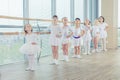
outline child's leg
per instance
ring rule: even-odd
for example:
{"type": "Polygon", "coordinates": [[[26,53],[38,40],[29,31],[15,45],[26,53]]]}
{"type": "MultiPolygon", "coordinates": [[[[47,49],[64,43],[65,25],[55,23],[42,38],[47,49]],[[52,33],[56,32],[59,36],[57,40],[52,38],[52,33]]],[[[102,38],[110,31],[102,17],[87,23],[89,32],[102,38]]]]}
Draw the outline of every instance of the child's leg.
{"type": "Polygon", "coordinates": [[[107,51],[106,50],[106,38],[103,38],[103,50],[107,51]]]}
{"type": "Polygon", "coordinates": [[[91,40],[88,40],[88,54],[90,54],[90,50],[91,44],[91,40]]]}
{"type": "Polygon", "coordinates": [[[104,42],[102,37],[101,40],[101,49],[104,50],[104,42]]]}
{"type": "Polygon", "coordinates": [[[69,43],[65,44],[65,55],[69,56],[68,55],[68,44],[69,43]]]}
{"type": "Polygon", "coordinates": [[[98,49],[99,41],[99,36],[97,36],[96,39],[96,49],[98,49]]]}
{"type": "Polygon", "coordinates": [[[55,46],[55,59],[58,60],[58,46],[55,46]]]}
{"type": "Polygon", "coordinates": [[[95,42],[94,43],[95,47],[93,48],[97,49],[97,37],[95,37],[95,42]]]}
{"type": "Polygon", "coordinates": [[[93,40],[93,47],[95,50],[95,38],[93,38],[92,42],[93,40]]]}
{"type": "Polygon", "coordinates": [[[75,53],[74,51],[75,55],[77,55],[77,46],[75,46],[74,49],[75,53]]]}
{"type": "Polygon", "coordinates": [[[35,54],[31,55],[31,63],[30,61],[31,65],[31,69],[35,69],[35,55],[33,55],[35,54]]]}
{"type": "Polygon", "coordinates": [[[53,60],[52,64],[55,64],[56,62],[56,46],[52,46],[52,48],[53,60]]]}
{"type": "Polygon", "coordinates": [[[74,55],[71,57],[75,57],[73,58],[77,57],[77,46],[74,46],[74,55]]]}
{"type": "Polygon", "coordinates": [[[58,62],[58,46],[54,46],[54,62],[57,66],[58,62]]]}
{"type": "Polygon", "coordinates": [[[85,43],[83,43],[84,53],[87,54],[86,51],[86,43],[85,38],[83,42],[85,43]]]}
{"type": "Polygon", "coordinates": [[[78,46],[77,49],[77,55],[80,55],[80,46],[78,46]]]}
{"type": "Polygon", "coordinates": [[[68,61],[69,61],[68,56],[68,44],[69,43],[65,44],[65,60],[68,61]]]}
{"type": "Polygon", "coordinates": [[[77,58],[81,58],[80,53],[80,46],[77,46],[77,58]]]}
{"type": "Polygon", "coordinates": [[[63,54],[63,60],[65,60],[65,44],[62,44],[62,48],[63,54]]]}
{"type": "Polygon", "coordinates": [[[53,59],[55,59],[55,46],[52,46],[52,49],[53,59]]]}
{"type": "Polygon", "coordinates": [[[29,67],[27,68],[29,68],[33,70],[34,70],[35,66],[35,58],[34,54],[29,54],[28,57],[28,61],[29,67]]]}
{"type": "Polygon", "coordinates": [[[88,42],[86,40],[84,44],[86,45],[84,45],[85,49],[85,54],[87,54],[88,46],[88,42]]]}
{"type": "Polygon", "coordinates": [[[65,44],[62,44],[63,55],[65,56],[65,44]]]}
{"type": "Polygon", "coordinates": [[[94,36],[92,40],[93,44],[93,48],[92,52],[94,53],[96,48],[96,40],[94,36]]]}

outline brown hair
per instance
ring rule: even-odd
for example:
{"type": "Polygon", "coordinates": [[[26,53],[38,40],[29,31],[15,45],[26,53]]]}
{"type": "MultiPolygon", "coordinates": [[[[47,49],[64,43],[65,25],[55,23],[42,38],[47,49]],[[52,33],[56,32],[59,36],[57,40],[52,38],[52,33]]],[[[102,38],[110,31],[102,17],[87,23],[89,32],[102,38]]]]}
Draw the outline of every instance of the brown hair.
{"type": "Polygon", "coordinates": [[[52,19],[53,18],[57,18],[58,20],[58,16],[57,15],[53,15],[52,19]]]}
{"type": "Polygon", "coordinates": [[[25,24],[24,27],[24,31],[26,35],[28,33],[25,29],[27,26],[31,27],[31,33],[33,31],[32,26],[29,24],[25,24]]]}

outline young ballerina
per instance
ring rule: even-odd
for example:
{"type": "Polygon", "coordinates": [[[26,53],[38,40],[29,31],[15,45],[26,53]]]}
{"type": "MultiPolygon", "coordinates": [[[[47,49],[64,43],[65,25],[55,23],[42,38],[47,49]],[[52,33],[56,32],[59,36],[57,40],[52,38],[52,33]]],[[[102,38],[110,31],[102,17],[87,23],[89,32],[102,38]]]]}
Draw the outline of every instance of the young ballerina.
{"type": "Polygon", "coordinates": [[[32,32],[33,30],[31,25],[30,24],[26,24],[24,28],[25,36],[25,37],[26,42],[25,40],[26,43],[20,48],[20,52],[27,55],[28,63],[28,68],[25,69],[27,70],[35,70],[35,53],[36,55],[39,51],[40,53],[40,46],[38,44],[38,35],[32,32]]]}
{"type": "Polygon", "coordinates": [[[92,53],[90,53],[91,41],[92,40],[91,33],[91,23],[87,18],[84,23],[84,31],[85,31],[83,39],[84,42],[85,54],[89,54],[88,55],[92,53]]]}
{"type": "Polygon", "coordinates": [[[107,33],[108,24],[105,22],[105,18],[102,16],[99,17],[100,27],[100,33],[101,45],[103,51],[107,51],[106,46],[107,33]]]}
{"type": "Polygon", "coordinates": [[[98,48],[98,45],[100,37],[100,29],[99,24],[100,24],[98,20],[99,19],[95,19],[94,24],[92,28],[92,32],[93,42],[94,47],[92,52],[94,53],[95,52],[100,52],[98,48]]]}
{"type": "Polygon", "coordinates": [[[68,19],[69,18],[66,17],[62,18],[63,25],[62,30],[62,49],[63,51],[64,59],[67,63],[69,61],[68,54],[69,40],[72,35],[72,30],[68,24],[68,19]]]}
{"type": "Polygon", "coordinates": [[[81,58],[80,53],[80,49],[81,39],[82,35],[83,37],[84,31],[81,26],[80,27],[81,22],[79,18],[76,18],[75,21],[75,28],[73,30],[73,39],[74,51],[75,51],[73,56],[71,57],[80,58],[81,58]]]}
{"type": "Polygon", "coordinates": [[[53,21],[51,26],[49,27],[50,29],[51,34],[50,35],[50,44],[52,49],[53,59],[54,60],[52,64],[54,64],[58,65],[59,64],[58,61],[58,56],[59,58],[58,52],[60,41],[62,34],[62,29],[58,23],[58,18],[55,14],[52,18],[53,18],[53,21]]]}

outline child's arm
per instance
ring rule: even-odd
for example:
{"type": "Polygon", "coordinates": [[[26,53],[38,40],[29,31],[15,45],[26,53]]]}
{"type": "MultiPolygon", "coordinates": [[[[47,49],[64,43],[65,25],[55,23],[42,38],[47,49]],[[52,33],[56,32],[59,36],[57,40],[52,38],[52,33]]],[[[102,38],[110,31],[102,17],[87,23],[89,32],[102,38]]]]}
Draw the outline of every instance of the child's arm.
{"type": "Polygon", "coordinates": [[[107,23],[105,23],[105,30],[107,31],[109,27],[107,23]]]}

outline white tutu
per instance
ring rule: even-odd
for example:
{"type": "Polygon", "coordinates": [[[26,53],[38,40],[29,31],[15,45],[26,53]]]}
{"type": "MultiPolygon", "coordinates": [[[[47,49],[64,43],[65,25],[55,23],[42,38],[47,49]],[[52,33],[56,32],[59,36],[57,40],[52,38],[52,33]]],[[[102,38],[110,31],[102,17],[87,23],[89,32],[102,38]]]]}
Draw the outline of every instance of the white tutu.
{"type": "Polygon", "coordinates": [[[38,45],[33,45],[29,43],[24,44],[20,49],[20,52],[24,54],[35,54],[40,52],[40,46],[38,45]]]}

